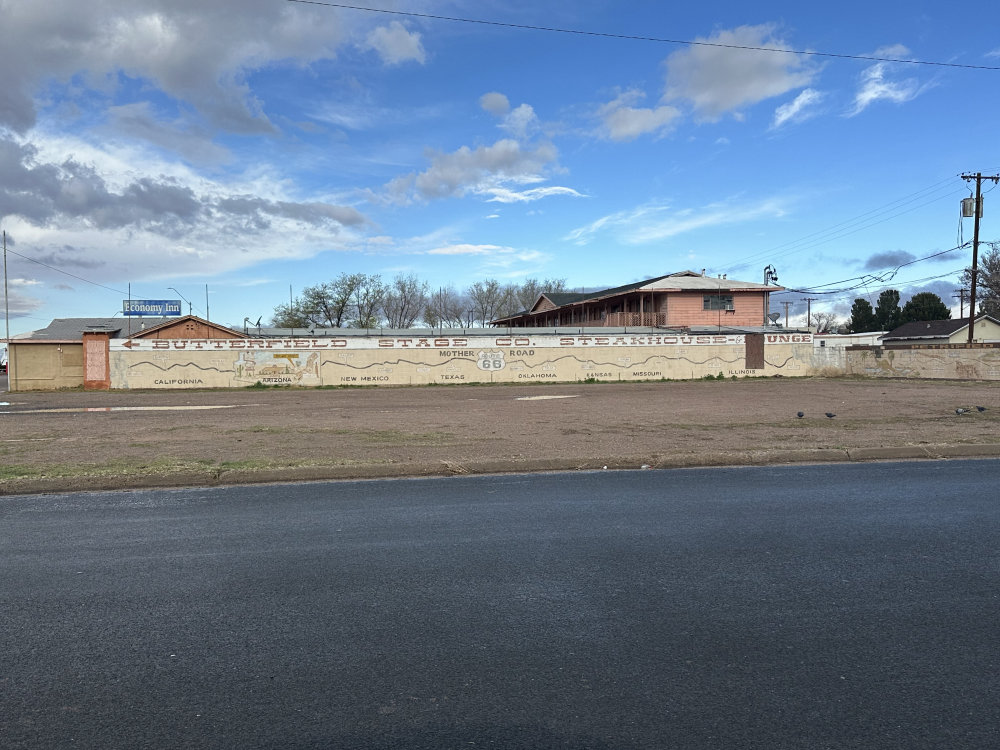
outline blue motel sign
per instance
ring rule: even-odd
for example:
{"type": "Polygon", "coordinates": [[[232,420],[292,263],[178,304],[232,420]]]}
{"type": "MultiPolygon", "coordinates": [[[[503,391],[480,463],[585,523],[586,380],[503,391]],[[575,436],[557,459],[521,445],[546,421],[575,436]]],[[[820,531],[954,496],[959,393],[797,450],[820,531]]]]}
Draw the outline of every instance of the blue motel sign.
{"type": "Polygon", "coordinates": [[[181,315],[181,300],[123,300],[123,314],[126,316],[177,316],[181,315]]]}

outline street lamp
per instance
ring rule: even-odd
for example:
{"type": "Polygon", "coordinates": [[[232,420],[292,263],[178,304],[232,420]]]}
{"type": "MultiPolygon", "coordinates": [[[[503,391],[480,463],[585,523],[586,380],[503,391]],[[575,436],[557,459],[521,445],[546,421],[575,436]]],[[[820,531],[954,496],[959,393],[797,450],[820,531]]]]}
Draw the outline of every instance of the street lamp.
{"type": "Polygon", "coordinates": [[[189,306],[189,315],[192,315],[192,303],[188,300],[175,288],[169,287],[168,289],[178,294],[184,302],[185,300],[189,306]]]}

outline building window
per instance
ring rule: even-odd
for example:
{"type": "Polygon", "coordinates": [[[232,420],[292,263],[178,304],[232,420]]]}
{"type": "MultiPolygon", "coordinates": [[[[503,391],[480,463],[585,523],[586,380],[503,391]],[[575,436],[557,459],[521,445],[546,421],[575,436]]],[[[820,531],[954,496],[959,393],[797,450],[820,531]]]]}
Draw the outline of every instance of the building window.
{"type": "Polygon", "coordinates": [[[703,298],[703,310],[733,310],[733,295],[711,294],[706,294],[703,298]]]}

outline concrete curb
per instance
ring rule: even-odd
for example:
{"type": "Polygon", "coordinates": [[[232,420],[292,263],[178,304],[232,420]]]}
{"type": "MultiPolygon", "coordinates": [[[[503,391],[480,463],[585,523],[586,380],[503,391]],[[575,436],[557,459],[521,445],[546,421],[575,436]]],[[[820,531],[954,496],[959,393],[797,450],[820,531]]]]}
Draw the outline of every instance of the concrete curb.
{"type": "Polygon", "coordinates": [[[553,458],[523,459],[495,459],[462,463],[419,464],[415,463],[294,467],[253,472],[248,471],[180,472],[174,474],[110,477],[66,477],[39,479],[14,479],[0,483],[0,495],[35,494],[54,494],[82,491],[117,491],[135,489],[227,486],[270,483],[330,481],[576,471],[698,468],[881,461],[954,459],[1000,457],[1000,444],[970,444],[966,445],[932,445],[842,449],[777,450],[642,458],[622,457],[579,459],[553,458]]]}
{"type": "Polygon", "coordinates": [[[917,458],[932,458],[924,446],[903,446],[898,447],[856,448],[847,450],[850,460],[858,461],[903,460],[917,458]]]}

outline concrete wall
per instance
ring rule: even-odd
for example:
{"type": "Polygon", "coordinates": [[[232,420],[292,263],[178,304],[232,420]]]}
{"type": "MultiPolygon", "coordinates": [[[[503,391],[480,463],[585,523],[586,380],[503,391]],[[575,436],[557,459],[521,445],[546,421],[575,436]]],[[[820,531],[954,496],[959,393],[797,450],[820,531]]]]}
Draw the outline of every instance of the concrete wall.
{"type": "Polygon", "coordinates": [[[746,338],[742,335],[588,334],[490,335],[421,337],[401,335],[318,338],[217,340],[111,340],[111,387],[117,389],[244,387],[258,383],[270,385],[315,386],[421,385],[427,384],[572,382],[585,380],[618,381],[700,378],[706,376],[797,376],[815,374],[810,364],[813,351],[812,334],[765,334],[765,360],[763,369],[746,368],[746,338]]]}
{"type": "MultiPolygon", "coordinates": [[[[707,376],[801,376],[846,374],[870,377],[1000,380],[1000,344],[968,345],[928,345],[912,348],[846,347],[814,347],[811,333],[764,333],[764,368],[747,368],[747,338],[742,335],[714,335],[563,333],[516,335],[409,336],[399,331],[389,335],[272,339],[118,339],[109,341],[110,388],[115,389],[155,389],[243,387],[258,383],[297,386],[408,385],[489,382],[515,383],[676,379],[695,379],[707,376]]],[[[10,390],[51,390],[84,386],[83,343],[13,343],[10,348],[10,390]]]]}
{"type": "Polygon", "coordinates": [[[809,368],[813,373],[828,375],[845,374],[847,370],[847,357],[845,347],[839,346],[826,346],[824,347],[814,347],[809,360],[809,368]]]}
{"type": "Polygon", "coordinates": [[[846,369],[849,374],[870,377],[988,380],[1000,380],[1000,344],[978,344],[970,347],[966,344],[958,345],[927,345],[910,348],[853,347],[846,349],[846,369]]]}
{"type": "Polygon", "coordinates": [[[83,346],[82,342],[72,343],[60,342],[27,343],[14,340],[9,347],[8,383],[10,391],[53,390],[83,386],[84,373],[83,346]]]}

